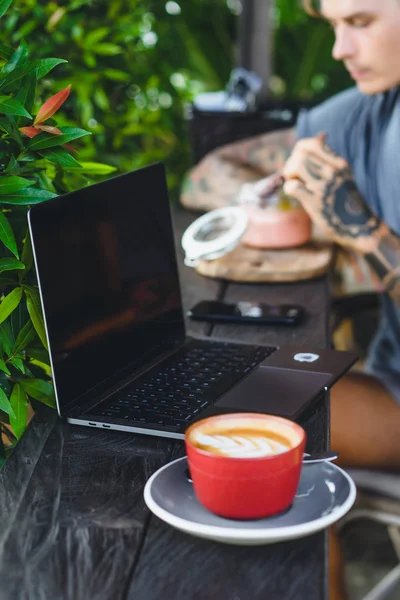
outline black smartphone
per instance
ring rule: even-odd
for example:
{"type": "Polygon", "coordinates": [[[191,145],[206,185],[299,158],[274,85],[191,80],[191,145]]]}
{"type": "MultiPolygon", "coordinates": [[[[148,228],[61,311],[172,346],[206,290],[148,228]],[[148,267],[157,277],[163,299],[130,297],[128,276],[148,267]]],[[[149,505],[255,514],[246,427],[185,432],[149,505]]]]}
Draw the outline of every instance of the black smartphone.
{"type": "Polygon", "coordinates": [[[305,311],[303,307],[299,305],[272,305],[264,303],[242,301],[235,303],[227,303],[219,301],[201,301],[189,310],[187,314],[191,318],[195,320],[208,321],[219,321],[226,322],[263,324],[278,325],[297,325],[302,319],[305,311]]]}

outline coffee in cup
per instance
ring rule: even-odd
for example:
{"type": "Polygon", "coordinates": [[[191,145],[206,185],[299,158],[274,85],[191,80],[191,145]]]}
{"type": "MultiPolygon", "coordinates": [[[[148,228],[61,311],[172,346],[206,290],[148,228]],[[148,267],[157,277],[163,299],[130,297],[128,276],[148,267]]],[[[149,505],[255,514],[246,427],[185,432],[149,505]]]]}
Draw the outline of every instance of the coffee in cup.
{"type": "Polygon", "coordinates": [[[199,500],[208,510],[224,517],[246,519],[266,517],[284,510],[292,503],[299,481],[305,444],[305,432],[300,426],[289,420],[273,416],[254,413],[236,413],[207,418],[197,422],[188,428],[185,434],[185,441],[188,461],[194,488],[199,500]]]}

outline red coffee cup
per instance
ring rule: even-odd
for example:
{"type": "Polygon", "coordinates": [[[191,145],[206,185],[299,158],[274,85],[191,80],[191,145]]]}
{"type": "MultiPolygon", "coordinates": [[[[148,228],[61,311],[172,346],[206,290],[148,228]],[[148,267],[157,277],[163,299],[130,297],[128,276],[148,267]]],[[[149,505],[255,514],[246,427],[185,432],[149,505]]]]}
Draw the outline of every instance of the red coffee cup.
{"type": "Polygon", "coordinates": [[[201,504],[211,512],[223,517],[235,519],[253,519],[264,518],[281,512],[288,508],[293,501],[299,482],[305,446],[306,436],[304,429],[292,421],[279,417],[253,413],[235,413],[210,417],[199,421],[190,426],[185,433],[185,444],[189,467],[195,492],[201,504]]]}

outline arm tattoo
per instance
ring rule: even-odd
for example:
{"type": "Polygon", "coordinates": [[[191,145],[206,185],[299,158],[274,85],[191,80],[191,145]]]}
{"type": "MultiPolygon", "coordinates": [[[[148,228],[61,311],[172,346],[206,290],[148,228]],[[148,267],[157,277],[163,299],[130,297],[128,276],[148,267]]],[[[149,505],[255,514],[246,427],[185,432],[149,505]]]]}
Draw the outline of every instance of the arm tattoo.
{"type": "Polygon", "coordinates": [[[375,217],[363,200],[354,183],[351,178],[350,172],[347,168],[336,173],[326,186],[322,202],[322,213],[337,235],[340,236],[356,238],[370,235],[380,227],[380,223],[379,218],[375,217]]]}
{"type": "Polygon", "coordinates": [[[378,242],[376,251],[365,255],[367,261],[382,281],[386,292],[392,297],[396,304],[400,305],[400,238],[395,234],[389,230],[384,229],[378,242]]]}
{"type": "Polygon", "coordinates": [[[323,166],[319,164],[313,160],[308,156],[307,155],[305,162],[305,167],[307,171],[308,174],[313,178],[317,180],[322,180],[323,178],[321,171],[323,166]]]}
{"type": "Polygon", "coordinates": [[[391,284],[388,286],[386,286],[386,290],[390,296],[394,301],[397,305],[400,305],[400,273],[398,273],[394,279],[393,277],[391,284]]]}

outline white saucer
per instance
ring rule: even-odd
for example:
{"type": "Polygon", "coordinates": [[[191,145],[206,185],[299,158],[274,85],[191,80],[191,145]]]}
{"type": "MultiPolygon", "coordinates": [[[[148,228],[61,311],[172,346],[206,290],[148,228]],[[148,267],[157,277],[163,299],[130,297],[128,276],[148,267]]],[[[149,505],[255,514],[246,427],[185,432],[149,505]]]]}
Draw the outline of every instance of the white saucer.
{"type": "Polygon", "coordinates": [[[186,479],[185,472],[187,468],[186,456],[164,466],[151,476],[144,487],[144,499],[149,509],[159,518],[178,529],[195,536],[231,544],[250,545],[257,545],[274,543],[306,536],[326,528],[344,516],[352,506],[356,497],[356,488],[353,481],[346,472],[330,462],[303,464],[299,486],[292,506],[285,512],[269,518],[257,520],[231,520],[216,516],[204,508],[198,501],[191,483],[186,479]]]}

